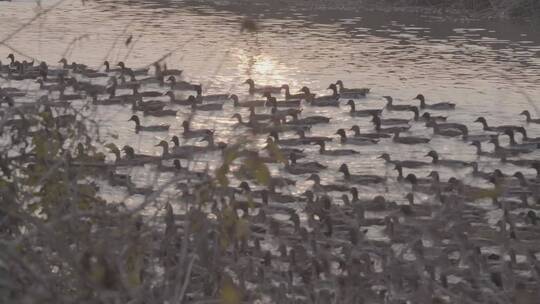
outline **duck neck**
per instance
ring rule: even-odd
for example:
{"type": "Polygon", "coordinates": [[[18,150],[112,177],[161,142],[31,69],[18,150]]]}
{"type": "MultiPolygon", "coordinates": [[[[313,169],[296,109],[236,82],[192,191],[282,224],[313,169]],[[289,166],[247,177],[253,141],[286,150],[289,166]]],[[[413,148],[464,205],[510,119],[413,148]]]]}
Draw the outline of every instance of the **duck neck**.
{"type": "Polygon", "coordinates": [[[511,132],[510,131],[507,135],[509,136],[510,145],[517,145],[517,142],[515,141],[515,137],[513,133],[511,132]]]}
{"type": "Polygon", "coordinates": [[[168,156],[169,154],[169,149],[168,144],[164,144],[162,145],[163,151],[162,156],[168,156]]]}
{"type": "Polygon", "coordinates": [[[349,179],[350,177],[350,173],[347,167],[344,167],[342,171],[342,172],[344,175],[345,179],[349,179]]]}
{"type": "Polygon", "coordinates": [[[350,112],[352,113],[356,112],[355,105],[354,103],[351,103],[349,104],[350,108],[350,112]]]}
{"type": "Polygon", "coordinates": [[[398,172],[398,178],[396,179],[401,180],[405,177],[403,177],[403,172],[402,167],[397,167],[396,169],[398,172]]]}
{"type": "Polygon", "coordinates": [[[335,97],[339,96],[339,95],[338,91],[336,87],[332,87],[330,88],[333,92],[332,96],[335,97]]]}
{"type": "Polygon", "coordinates": [[[436,164],[438,163],[439,159],[438,155],[432,155],[432,163],[436,164]]]}

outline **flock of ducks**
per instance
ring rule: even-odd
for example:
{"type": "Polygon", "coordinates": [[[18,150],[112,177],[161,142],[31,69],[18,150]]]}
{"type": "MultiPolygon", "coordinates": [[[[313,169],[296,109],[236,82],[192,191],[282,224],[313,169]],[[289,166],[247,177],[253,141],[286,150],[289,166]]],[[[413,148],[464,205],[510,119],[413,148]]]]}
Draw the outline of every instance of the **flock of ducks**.
{"type": "MultiPolygon", "coordinates": [[[[7,63],[0,63],[0,74],[3,83],[0,89],[1,131],[31,134],[34,122],[24,117],[32,103],[23,101],[27,92],[21,89],[22,83],[35,82],[37,91],[43,95],[36,104],[50,113],[57,129],[78,120],[77,114],[59,114],[72,102],[87,100],[96,106],[125,105],[134,112],[128,122],[114,122],[118,124],[132,124],[134,133],[151,132],[169,137],[170,124],[146,124],[145,117],[176,117],[180,108],[189,109],[194,116],[201,112],[223,111],[223,107],[232,107],[236,113],[230,118],[238,123],[234,126],[266,140],[266,147],[261,151],[245,149],[237,150],[239,159],[251,159],[276,166],[283,175],[271,177],[265,186],[257,186],[256,178],[247,169],[238,171],[239,186],[215,186],[211,213],[230,207],[234,208],[236,217],[249,220],[252,233],[236,258],[243,271],[239,284],[260,283],[284,303],[296,299],[318,299],[318,303],[340,302],[375,303],[538,303],[540,275],[540,216],[540,161],[520,157],[535,152],[540,148],[540,138],[528,137],[528,126],[540,123],[527,109],[518,114],[525,118],[516,125],[490,125],[485,117],[478,117],[473,123],[481,124],[483,132],[471,135],[467,124],[452,122],[450,115],[457,105],[449,102],[430,103],[419,93],[410,104],[395,104],[391,96],[381,97],[387,103],[379,108],[366,108],[361,102],[370,92],[370,88],[347,88],[341,79],[329,85],[330,94],[320,96],[305,87],[293,93],[289,85],[275,86],[257,85],[253,79],[246,80],[247,93],[244,99],[235,94],[205,94],[202,85],[180,80],[184,72],[156,63],[153,68],[133,69],[120,62],[114,68],[106,61],[103,69],[92,69],[85,65],[61,59],[59,68],[51,68],[45,63],[17,61],[13,54],[9,54],[7,63]],[[426,147],[425,160],[403,159],[403,155],[380,154],[378,159],[396,172],[395,176],[368,174],[351,170],[350,165],[365,146],[379,145],[383,140],[395,145],[422,145],[426,147]],[[481,171],[477,162],[444,157],[427,145],[435,137],[450,138],[475,146],[478,159],[490,159],[515,168],[511,173],[498,169],[488,172],[481,171]],[[311,132],[313,125],[324,125],[337,118],[319,115],[303,116],[304,107],[348,108],[352,121],[370,121],[372,130],[361,130],[358,124],[339,128],[331,138],[311,132]],[[370,198],[361,198],[361,188],[376,186],[401,184],[407,191],[403,194],[404,202],[391,200],[380,195],[370,198]],[[438,171],[443,168],[462,171],[489,186],[479,187],[456,177],[442,180],[438,171]],[[412,125],[431,129],[432,136],[421,137],[408,134],[412,125]],[[319,175],[322,171],[339,173],[341,182],[325,183],[319,175]],[[279,189],[291,189],[299,181],[311,184],[300,196],[279,189]],[[305,147],[317,145],[319,155],[309,155],[305,147]],[[408,119],[387,116],[396,112],[412,115],[408,119]],[[337,167],[331,166],[339,156],[347,159],[337,167]],[[417,169],[431,171],[427,177],[418,176],[417,169]],[[97,85],[94,79],[108,79],[108,85],[97,85]],[[501,145],[500,137],[510,140],[508,145],[501,145]],[[179,97],[182,92],[188,92],[188,98],[179,97]],[[159,89],[147,90],[150,85],[159,89]]],[[[180,160],[191,160],[204,153],[221,153],[225,157],[236,144],[215,141],[216,131],[208,128],[192,128],[190,119],[182,121],[183,132],[153,144],[162,150],[160,156],[140,154],[127,145],[120,149],[111,143],[105,146],[116,158],[109,163],[102,154],[89,154],[80,144],[72,165],[91,165],[105,169],[110,185],[127,188],[130,193],[146,195],[154,191],[134,184],[128,175],[117,172],[118,168],[154,164],[156,169],[198,186],[178,186],[186,200],[193,197],[195,189],[215,178],[217,173],[193,170],[183,166],[180,160]],[[191,145],[184,143],[189,140],[206,143],[191,145]]],[[[21,157],[3,155],[2,168],[21,157]]]]}

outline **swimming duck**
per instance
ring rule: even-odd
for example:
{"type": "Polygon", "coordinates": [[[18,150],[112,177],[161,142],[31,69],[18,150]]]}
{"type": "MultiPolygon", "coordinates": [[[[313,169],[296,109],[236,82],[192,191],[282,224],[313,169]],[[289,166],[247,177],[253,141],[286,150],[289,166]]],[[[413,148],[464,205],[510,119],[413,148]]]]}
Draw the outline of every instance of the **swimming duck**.
{"type": "Polygon", "coordinates": [[[124,62],[121,61],[116,65],[121,68],[120,72],[127,74],[142,76],[143,75],[147,75],[149,70],[149,68],[143,68],[135,69],[127,68],[124,62]]]}
{"type": "Polygon", "coordinates": [[[141,154],[136,154],[134,150],[131,146],[127,145],[125,145],[122,149],[126,156],[126,159],[130,161],[136,161],[142,163],[148,163],[157,162],[161,161],[161,158],[156,156],[141,154]]]}
{"type": "Polygon", "coordinates": [[[357,117],[369,117],[375,115],[380,115],[382,112],[382,110],[378,109],[376,109],[356,110],[354,101],[351,99],[347,101],[347,106],[348,104],[351,108],[349,112],[350,116],[357,117]]]}
{"type": "Polygon", "coordinates": [[[195,153],[198,153],[196,151],[192,151],[186,147],[187,148],[181,147],[174,147],[171,151],[167,142],[168,141],[162,140],[155,146],[158,147],[162,147],[163,149],[162,155],[162,159],[181,158],[187,159],[191,159],[195,153]]]}
{"type": "Polygon", "coordinates": [[[194,138],[204,137],[208,135],[209,133],[213,133],[213,131],[208,129],[205,129],[191,130],[189,121],[183,121],[182,126],[184,130],[182,134],[183,137],[187,139],[194,138]]]}
{"type": "Polygon", "coordinates": [[[378,140],[374,139],[359,137],[348,138],[344,129],[338,129],[336,133],[340,136],[340,140],[341,144],[363,145],[367,145],[376,144],[378,143],[378,140]]]}
{"type": "Polygon", "coordinates": [[[317,115],[319,116],[310,116],[299,119],[297,113],[293,113],[289,115],[293,118],[293,120],[286,123],[290,124],[311,125],[324,123],[328,123],[330,122],[330,118],[323,116],[317,115]]]}
{"type": "Polygon", "coordinates": [[[409,130],[411,126],[410,125],[404,126],[398,126],[383,128],[381,126],[380,117],[376,116],[374,116],[371,121],[374,125],[375,127],[375,131],[378,133],[390,133],[401,132],[409,130]]]}
{"type": "Polygon", "coordinates": [[[518,132],[522,134],[522,142],[536,142],[540,143],[540,137],[536,137],[534,138],[528,137],[526,129],[524,127],[520,127],[514,131],[518,132]]]}
{"type": "Polygon", "coordinates": [[[281,87],[267,86],[255,86],[255,82],[251,79],[247,79],[243,84],[248,84],[249,86],[248,92],[252,95],[258,93],[258,94],[269,93],[277,94],[281,93],[281,87]]]}
{"type": "Polygon", "coordinates": [[[224,101],[230,99],[230,94],[223,94],[203,95],[202,92],[202,85],[200,84],[194,86],[195,90],[197,94],[196,99],[201,101],[204,102],[209,102],[224,101]]]}
{"type": "Polygon", "coordinates": [[[269,120],[273,118],[275,116],[271,114],[262,113],[264,114],[259,114],[255,112],[255,108],[253,107],[249,107],[250,114],[249,115],[249,119],[253,121],[258,121],[269,120]]]}
{"type": "Polygon", "coordinates": [[[169,83],[171,91],[172,90],[185,90],[183,91],[195,90],[195,85],[185,81],[177,81],[175,76],[172,76],[172,75],[168,77],[167,80],[169,83]]]}
{"type": "Polygon", "coordinates": [[[332,84],[327,88],[333,90],[333,94],[331,95],[322,96],[316,97],[315,94],[311,94],[311,93],[309,89],[310,88],[304,87],[300,90],[306,95],[306,100],[311,104],[309,105],[318,106],[339,106],[339,103],[335,104],[337,103],[335,102],[339,100],[339,94],[337,94],[337,90],[336,85],[332,84]]]}
{"type": "MultiPolygon", "coordinates": [[[[310,166],[305,166],[290,162],[287,161],[284,168],[287,173],[295,175],[310,174],[317,173],[321,170],[310,166]]],[[[293,152],[290,156],[290,157],[295,154],[293,152]]]]}
{"type": "Polygon", "coordinates": [[[508,136],[510,141],[510,146],[517,148],[526,149],[539,149],[540,147],[540,143],[528,142],[522,143],[520,144],[515,141],[515,138],[514,131],[510,129],[507,129],[502,133],[508,136]]]}
{"type": "Polygon", "coordinates": [[[495,152],[499,154],[503,154],[510,155],[518,153],[530,153],[534,151],[534,149],[525,148],[513,147],[512,146],[508,147],[501,147],[499,142],[498,135],[494,135],[489,142],[490,143],[494,144],[495,148],[495,152]]]}
{"type": "Polygon", "coordinates": [[[433,134],[447,137],[455,137],[462,136],[463,134],[461,131],[453,128],[441,128],[438,124],[434,124],[432,125],[433,129],[433,134]]]}
{"type": "Polygon", "coordinates": [[[476,147],[476,155],[481,156],[496,158],[498,158],[500,157],[500,153],[493,152],[483,151],[481,147],[481,143],[478,141],[473,141],[469,144],[476,147]]]}
{"type": "Polygon", "coordinates": [[[394,134],[393,139],[392,137],[393,142],[404,144],[412,145],[426,143],[430,142],[430,138],[414,137],[411,136],[407,137],[400,137],[400,133],[401,132],[398,131],[394,132],[394,134]]]}
{"type": "Polygon", "coordinates": [[[418,94],[414,99],[416,99],[420,101],[420,109],[424,109],[443,110],[451,110],[455,109],[456,105],[454,103],[446,102],[441,102],[429,105],[425,103],[425,98],[422,94],[418,94]]]}
{"type": "Polygon", "coordinates": [[[154,111],[161,110],[168,104],[162,101],[154,100],[147,101],[137,100],[139,101],[133,100],[132,103],[132,110],[135,111],[154,111]]]}
{"type": "Polygon", "coordinates": [[[513,130],[517,130],[519,127],[520,126],[505,125],[493,127],[488,126],[488,124],[485,118],[483,117],[479,117],[473,122],[477,122],[482,123],[484,132],[485,131],[502,132],[509,129],[513,130]]]}
{"type": "Polygon", "coordinates": [[[169,101],[170,103],[182,106],[191,106],[191,105],[199,103],[199,101],[197,101],[193,95],[188,96],[188,98],[182,100],[176,99],[176,97],[173,91],[168,91],[163,95],[169,96],[169,101]]]}
{"type": "Polygon", "coordinates": [[[143,115],[146,116],[162,117],[171,116],[175,117],[176,116],[178,111],[170,109],[153,109],[149,110],[143,110],[143,115]]]}
{"type": "MultiPolygon", "coordinates": [[[[200,153],[208,151],[207,147],[196,146],[192,145],[184,145],[180,146],[179,140],[178,136],[172,136],[171,141],[174,145],[171,150],[174,153],[180,153],[180,154],[187,151],[191,153],[200,153]]],[[[213,134],[214,133],[210,132],[205,135],[201,141],[202,141],[209,137],[212,137],[212,139],[206,141],[212,141],[213,143],[213,134]]]]}
{"type": "Polygon", "coordinates": [[[57,84],[45,85],[42,78],[35,81],[39,84],[39,88],[42,90],[46,90],[50,92],[56,91],[60,91],[65,89],[66,84],[62,82],[57,84]]]}
{"type": "Polygon", "coordinates": [[[198,105],[194,97],[191,106],[192,111],[219,111],[223,109],[223,103],[210,103],[198,105]]]}
{"type": "Polygon", "coordinates": [[[493,135],[494,134],[481,133],[483,134],[469,134],[468,129],[461,130],[463,133],[462,140],[466,142],[472,142],[476,141],[481,142],[486,142],[490,140],[493,135]]]}
{"type": "Polygon", "coordinates": [[[426,127],[430,127],[434,128],[437,127],[440,132],[445,132],[442,130],[446,129],[450,129],[459,130],[460,132],[459,136],[460,135],[468,133],[468,128],[466,125],[459,123],[450,123],[444,122],[440,123],[435,120],[430,120],[425,123],[426,127]]]}
{"type": "Polygon", "coordinates": [[[265,104],[266,107],[276,107],[285,108],[283,107],[290,108],[296,108],[300,106],[301,104],[301,100],[283,100],[279,101],[274,97],[269,94],[271,93],[264,93],[263,96],[267,98],[267,100],[265,104]]]}
{"type": "Polygon", "coordinates": [[[322,141],[327,142],[332,141],[332,138],[330,137],[316,136],[306,136],[304,130],[298,130],[296,131],[299,136],[299,138],[305,141],[307,145],[308,144],[317,143],[317,142],[322,141]]]}
{"type": "Polygon", "coordinates": [[[137,133],[140,131],[155,132],[168,131],[170,127],[170,125],[156,125],[144,126],[140,124],[140,121],[138,116],[137,115],[133,115],[128,121],[134,121],[135,123],[135,132],[137,133]]]}
{"type": "Polygon", "coordinates": [[[235,127],[238,126],[243,126],[251,128],[255,130],[266,130],[269,126],[266,124],[260,123],[255,119],[249,118],[251,119],[247,122],[243,121],[241,114],[237,113],[234,113],[231,118],[236,119],[237,119],[238,122],[235,127]]]}
{"type": "Polygon", "coordinates": [[[466,167],[470,166],[470,163],[464,161],[458,160],[443,159],[439,159],[439,156],[437,152],[433,150],[431,150],[424,156],[430,157],[432,158],[432,162],[434,165],[438,165],[455,168],[459,168],[466,167]]]}
{"type": "Polygon", "coordinates": [[[289,100],[304,99],[306,98],[306,94],[305,93],[291,94],[290,95],[290,90],[289,85],[285,84],[280,87],[284,90],[285,90],[285,100],[289,100]]]}
{"type": "Polygon", "coordinates": [[[202,148],[205,149],[202,151],[207,151],[222,150],[227,147],[227,144],[223,142],[217,142],[216,144],[214,137],[214,133],[208,133],[207,136],[203,137],[200,141],[204,141],[208,142],[208,146],[202,148]]]}
{"type": "Polygon", "coordinates": [[[122,72],[120,71],[123,69],[119,68],[111,68],[110,65],[109,61],[104,61],[104,64],[103,64],[105,67],[105,72],[110,73],[122,72]]]}
{"type": "Polygon", "coordinates": [[[472,174],[475,177],[483,179],[487,181],[489,181],[491,177],[492,179],[493,174],[488,172],[480,171],[478,167],[478,163],[476,162],[471,162],[470,164],[473,169],[472,174]]]}
{"type": "Polygon", "coordinates": [[[375,117],[379,117],[378,122],[379,122],[381,126],[388,126],[401,125],[408,124],[410,120],[406,119],[402,119],[394,118],[384,119],[377,115],[372,115],[372,123],[375,119],[375,117]]]}
{"type": "Polygon", "coordinates": [[[324,141],[319,141],[314,144],[316,144],[320,146],[319,152],[321,155],[338,156],[350,155],[354,154],[358,154],[360,152],[350,149],[342,149],[326,150],[325,143],[324,141]]]}
{"type": "MultiPolygon", "coordinates": [[[[277,142],[276,144],[272,138],[273,137],[268,137],[266,141],[267,145],[263,148],[269,152],[270,156],[277,156],[274,154],[278,153],[287,158],[289,158],[290,154],[295,153],[297,158],[305,157],[305,155],[302,150],[295,148],[288,148],[280,147],[277,142]]],[[[277,158],[279,157],[274,157],[277,158]]]]}
{"type": "MultiPolygon", "coordinates": [[[[447,117],[445,116],[439,116],[433,115],[429,112],[424,112],[421,117],[424,121],[428,122],[430,121],[443,122],[447,121],[447,117]]],[[[418,112],[418,108],[417,107],[413,107],[413,111],[415,112],[415,117],[416,117],[418,112]],[[416,110],[416,111],[414,110],[415,108],[416,110]]],[[[415,120],[419,120],[417,119],[415,118],[415,120]]]]}
{"type": "Polygon", "coordinates": [[[274,142],[280,145],[285,146],[292,146],[309,144],[309,142],[304,139],[299,138],[279,139],[279,135],[277,131],[273,131],[269,134],[274,138],[274,142]]]}
{"type": "Polygon", "coordinates": [[[384,138],[390,138],[391,136],[390,134],[386,133],[361,133],[360,131],[360,127],[357,125],[353,125],[350,130],[354,132],[354,137],[359,137],[375,139],[384,138]]]}
{"type": "Polygon", "coordinates": [[[386,163],[393,164],[398,164],[402,167],[407,168],[418,168],[428,166],[431,164],[429,163],[420,161],[408,160],[392,160],[389,154],[387,153],[383,153],[377,158],[385,160],[386,163]]]}
{"type": "Polygon", "coordinates": [[[364,184],[383,183],[385,180],[385,178],[375,175],[366,175],[350,174],[348,167],[346,164],[342,164],[339,169],[338,171],[344,174],[344,177],[345,181],[358,184],[364,184]]]}
{"type": "Polygon", "coordinates": [[[233,100],[234,107],[249,107],[247,108],[254,107],[261,107],[266,105],[267,101],[268,100],[252,100],[240,102],[238,96],[234,94],[231,94],[230,97],[231,100],[233,100]]]}
{"type": "Polygon", "coordinates": [[[531,123],[540,124],[540,118],[532,119],[531,116],[530,112],[527,110],[525,110],[521,112],[520,115],[524,115],[526,117],[526,121],[527,123],[531,123]]]}
{"type": "Polygon", "coordinates": [[[163,96],[163,93],[160,91],[147,91],[139,92],[140,85],[136,86],[135,85],[132,89],[133,91],[133,95],[138,95],[142,97],[158,97],[163,96]]]}
{"type": "Polygon", "coordinates": [[[421,179],[417,178],[415,174],[411,173],[406,176],[404,180],[408,182],[412,185],[412,191],[415,192],[421,192],[427,194],[433,194],[433,192],[432,179],[421,179]]]}
{"type": "Polygon", "coordinates": [[[335,84],[339,89],[339,93],[342,94],[357,95],[361,96],[365,96],[370,92],[370,88],[345,88],[342,80],[337,80],[335,84]]]}
{"type": "MultiPolygon", "coordinates": [[[[289,154],[290,161],[292,166],[298,166],[306,168],[310,168],[311,170],[318,171],[325,169],[327,169],[327,166],[323,165],[318,162],[315,161],[298,163],[297,160],[298,156],[294,153],[289,154]]],[[[315,173],[317,172],[313,172],[311,173],[315,173]]]]}
{"type": "Polygon", "coordinates": [[[385,108],[389,111],[410,111],[412,106],[410,105],[393,105],[393,98],[390,96],[383,96],[384,100],[385,98],[387,102],[385,108]]]}
{"type": "Polygon", "coordinates": [[[345,191],[349,191],[349,187],[345,185],[337,184],[321,184],[321,182],[320,178],[318,174],[311,174],[307,180],[308,181],[312,181],[315,183],[312,187],[313,191],[316,192],[325,192],[338,191],[342,192],[345,191]]]}

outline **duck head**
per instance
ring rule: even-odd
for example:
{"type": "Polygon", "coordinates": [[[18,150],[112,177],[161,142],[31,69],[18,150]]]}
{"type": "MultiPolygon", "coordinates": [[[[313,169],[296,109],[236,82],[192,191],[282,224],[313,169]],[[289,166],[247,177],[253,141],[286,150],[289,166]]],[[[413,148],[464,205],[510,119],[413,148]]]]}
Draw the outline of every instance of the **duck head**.
{"type": "Polygon", "coordinates": [[[310,94],[310,89],[307,87],[305,86],[301,88],[300,91],[301,92],[307,95],[308,94],[310,94]]]}
{"type": "Polygon", "coordinates": [[[122,150],[126,155],[128,159],[133,159],[135,155],[134,150],[131,146],[127,145],[125,145],[122,149],[122,150]]]}
{"type": "Polygon", "coordinates": [[[138,116],[137,115],[133,115],[128,121],[134,121],[137,126],[140,125],[140,120],[138,116]]]}
{"type": "Polygon", "coordinates": [[[65,58],[61,58],[58,62],[58,63],[62,63],[64,66],[67,65],[67,59],[65,58]]]}
{"type": "Polygon", "coordinates": [[[345,164],[343,164],[339,167],[338,172],[340,172],[346,175],[349,175],[349,170],[347,165],[345,164]]]}
{"type": "Polygon", "coordinates": [[[414,185],[417,183],[417,178],[415,174],[412,173],[408,174],[405,178],[405,180],[409,182],[414,185]]]}
{"type": "Polygon", "coordinates": [[[428,157],[430,157],[434,159],[434,160],[437,159],[438,159],[438,153],[434,150],[429,151],[425,156],[428,157]]]}
{"type": "Polygon", "coordinates": [[[388,102],[386,103],[391,104],[393,102],[393,98],[390,96],[381,96],[388,102]]]}
{"type": "Polygon", "coordinates": [[[185,120],[185,121],[182,122],[182,126],[184,129],[185,130],[189,130],[189,126],[190,126],[189,122],[185,120]]]}
{"type": "Polygon", "coordinates": [[[237,95],[235,94],[231,94],[229,97],[234,103],[236,106],[239,102],[239,99],[237,95]]]}
{"type": "Polygon", "coordinates": [[[243,191],[247,193],[251,192],[251,189],[249,185],[246,181],[242,181],[239,185],[238,188],[239,188],[243,191]]]}
{"type": "Polygon", "coordinates": [[[349,129],[352,131],[356,134],[360,134],[360,129],[358,125],[354,125],[349,129]]]}
{"type": "Polygon", "coordinates": [[[485,118],[483,117],[479,117],[473,122],[478,122],[484,124],[488,123],[487,122],[485,118]]]}
{"type": "Polygon", "coordinates": [[[11,63],[14,63],[15,59],[15,57],[13,53],[10,53],[6,58],[11,60],[11,63]]]}
{"type": "Polygon", "coordinates": [[[117,67],[118,65],[121,69],[125,69],[125,63],[122,61],[121,61],[117,63],[117,67]]]}
{"type": "Polygon", "coordinates": [[[342,80],[337,80],[335,84],[336,85],[343,87],[344,85],[342,80]]]}
{"type": "Polygon", "coordinates": [[[388,153],[384,153],[382,154],[377,158],[382,159],[388,162],[389,161],[391,161],[391,158],[389,154],[388,153]]]}
{"type": "Polygon", "coordinates": [[[238,113],[234,113],[236,114],[233,114],[231,118],[235,118],[236,119],[241,123],[242,122],[242,118],[240,114],[238,113]]]}
{"type": "Polygon", "coordinates": [[[530,117],[530,112],[527,110],[522,111],[519,115],[523,115],[527,117],[530,117]]]}
{"type": "Polygon", "coordinates": [[[348,100],[346,104],[352,107],[356,106],[355,105],[354,101],[351,99],[349,100],[348,100]]]}
{"type": "Polygon", "coordinates": [[[346,133],[344,129],[338,129],[335,134],[340,135],[340,137],[345,138],[346,138],[346,133]]]}
{"type": "Polygon", "coordinates": [[[176,78],[172,75],[171,75],[165,80],[168,82],[174,83],[176,82],[176,78]]]}
{"type": "Polygon", "coordinates": [[[250,87],[255,85],[254,81],[251,79],[247,79],[246,81],[241,84],[248,84],[250,87]]]}
{"type": "Polygon", "coordinates": [[[179,140],[178,135],[177,137],[176,135],[172,137],[171,142],[173,142],[175,146],[177,146],[178,148],[179,144],[179,140]]]}
{"type": "Polygon", "coordinates": [[[422,103],[425,102],[425,98],[424,95],[420,94],[419,94],[414,98],[412,99],[414,100],[418,100],[422,102],[422,103]]]}

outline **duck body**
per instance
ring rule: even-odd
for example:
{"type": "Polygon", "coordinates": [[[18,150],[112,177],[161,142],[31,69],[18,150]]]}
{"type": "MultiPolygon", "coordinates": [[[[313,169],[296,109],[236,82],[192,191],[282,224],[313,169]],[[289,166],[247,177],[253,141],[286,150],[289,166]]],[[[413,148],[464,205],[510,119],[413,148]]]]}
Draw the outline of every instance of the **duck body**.
{"type": "Polygon", "coordinates": [[[352,100],[348,100],[347,105],[351,106],[350,107],[349,115],[353,117],[366,117],[377,116],[381,115],[382,111],[381,109],[374,109],[356,110],[355,102],[351,99],[352,100]]]}
{"type": "Polygon", "coordinates": [[[208,129],[202,129],[194,130],[190,129],[189,122],[185,120],[182,124],[182,126],[184,130],[182,134],[183,137],[187,139],[194,138],[204,137],[208,136],[209,133],[213,133],[214,132],[208,129]]]}
{"type": "Polygon", "coordinates": [[[340,136],[340,143],[342,144],[363,145],[368,145],[377,144],[379,140],[375,139],[368,138],[362,137],[356,137],[348,138],[344,129],[338,129],[336,133],[340,136]]]}
{"type": "Polygon", "coordinates": [[[370,92],[370,88],[345,88],[343,82],[344,81],[339,80],[334,84],[338,87],[340,95],[347,95],[357,97],[364,97],[370,92]]]}
{"type": "MultiPolygon", "coordinates": [[[[379,121],[381,126],[391,126],[400,125],[404,125],[409,123],[409,120],[407,119],[389,118],[388,119],[380,118],[379,116],[379,121]]],[[[375,117],[374,115],[373,117],[375,117]]]]}
{"type": "Polygon", "coordinates": [[[293,118],[293,120],[286,123],[289,124],[309,125],[322,124],[328,123],[330,122],[330,118],[323,116],[312,116],[306,117],[299,119],[297,115],[295,114],[290,116],[294,117],[293,118]]]}
{"type": "Polygon", "coordinates": [[[426,104],[425,99],[425,98],[422,94],[418,94],[414,99],[416,99],[420,101],[420,109],[444,110],[451,110],[455,109],[456,105],[456,104],[448,102],[441,102],[433,104],[426,104]]]}
{"type": "Polygon", "coordinates": [[[358,137],[374,139],[386,138],[390,138],[391,136],[390,134],[386,133],[361,133],[358,125],[353,125],[350,130],[352,130],[354,133],[354,137],[358,137]]]}
{"type": "Polygon", "coordinates": [[[385,108],[389,111],[411,111],[412,106],[410,105],[394,105],[393,102],[393,98],[390,96],[383,96],[387,101],[385,108]]]}
{"type": "Polygon", "coordinates": [[[350,149],[340,149],[330,150],[326,150],[324,141],[322,141],[315,143],[320,146],[319,152],[321,155],[336,156],[341,156],[357,154],[359,153],[358,151],[350,149]]]}
{"type": "Polygon", "coordinates": [[[234,94],[232,94],[231,96],[230,94],[230,99],[233,100],[234,107],[244,107],[248,108],[255,107],[262,107],[266,105],[267,101],[268,100],[252,100],[240,102],[238,96],[234,94]]]}
{"type": "Polygon", "coordinates": [[[526,118],[526,122],[529,123],[540,124],[540,118],[534,118],[536,119],[531,118],[531,115],[529,111],[527,110],[525,110],[521,112],[520,115],[524,115],[526,118]]]}
{"type": "Polygon", "coordinates": [[[223,109],[223,104],[221,103],[211,103],[199,105],[195,104],[197,103],[192,103],[191,105],[191,109],[194,111],[219,111],[223,109]]]}
{"type": "Polygon", "coordinates": [[[248,79],[242,84],[248,84],[249,86],[248,92],[252,95],[255,94],[261,94],[268,93],[277,94],[281,93],[281,87],[268,86],[256,86],[254,81],[252,79],[248,79]]]}
{"type": "Polygon", "coordinates": [[[141,131],[154,132],[159,132],[168,131],[170,127],[169,125],[154,125],[144,126],[140,124],[140,121],[137,115],[133,115],[129,120],[130,121],[134,121],[135,123],[135,131],[137,132],[141,131]]]}
{"type": "Polygon", "coordinates": [[[430,163],[426,162],[410,160],[391,160],[390,155],[386,153],[383,153],[382,155],[377,158],[384,159],[387,163],[401,166],[403,168],[407,168],[411,169],[424,167],[432,165],[430,163]]]}
{"type": "Polygon", "coordinates": [[[454,168],[460,168],[467,167],[471,166],[471,164],[467,162],[459,160],[443,159],[439,159],[439,156],[437,152],[433,150],[430,150],[426,156],[432,157],[432,163],[435,165],[439,165],[454,168]]]}
{"type": "Polygon", "coordinates": [[[392,140],[397,143],[411,145],[427,143],[431,142],[429,138],[415,137],[410,136],[408,137],[400,137],[399,132],[395,132],[393,137],[392,140]]]}
{"type": "Polygon", "coordinates": [[[381,117],[375,116],[374,116],[372,120],[372,124],[373,123],[375,127],[375,131],[378,133],[390,133],[403,132],[409,130],[411,126],[410,125],[404,126],[396,126],[384,128],[381,127],[380,118],[381,117]]]}
{"type": "Polygon", "coordinates": [[[339,172],[343,173],[345,181],[352,183],[361,184],[376,184],[385,182],[385,178],[375,175],[366,175],[350,174],[348,167],[346,164],[342,164],[339,169],[339,172]]]}

